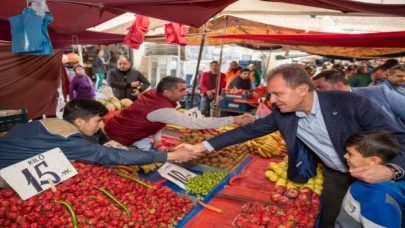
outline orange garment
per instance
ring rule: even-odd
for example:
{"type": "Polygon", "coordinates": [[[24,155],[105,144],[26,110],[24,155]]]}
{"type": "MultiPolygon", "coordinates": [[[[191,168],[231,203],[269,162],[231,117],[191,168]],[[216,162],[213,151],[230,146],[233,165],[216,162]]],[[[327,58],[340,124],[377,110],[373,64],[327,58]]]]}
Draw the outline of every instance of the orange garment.
{"type": "Polygon", "coordinates": [[[239,76],[240,72],[240,70],[239,70],[235,72],[234,72],[230,70],[228,70],[225,74],[226,83],[226,87],[224,88],[228,88],[229,84],[238,76],[239,76]]]}

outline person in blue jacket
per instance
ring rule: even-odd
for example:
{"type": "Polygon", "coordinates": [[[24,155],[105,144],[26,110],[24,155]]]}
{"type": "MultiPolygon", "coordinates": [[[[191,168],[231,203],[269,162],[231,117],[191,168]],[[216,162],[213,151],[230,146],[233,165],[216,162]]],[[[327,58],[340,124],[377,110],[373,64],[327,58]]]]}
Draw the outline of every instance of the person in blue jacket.
{"type": "Polygon", "coordinates": [[[179,150],[172,153],[153,152],[130,148],[131,151],[109,147],[92,143],[85,138],[93,135],[98,132],[103,124],[102,119],[108,112],[104,105],[96,101],[82,98],[78,98],[68,103],[64,108],[63,119],[53,118],[45,119],[34,121],[24,124],[17,125],[10,130],[4,137],[0,139],[0,169],[19,162],[52,149],[59,147],[68,159],[85,161],[100,164],[107,166],[124,165],[132,165],[149,164],[159,162],[165,162],[168,160],[185,161],[190,159],[192,154],[184,150],[179,150]]]}
{"type": "Polygon", "coordinates": [[[405,130],[400,129],[394,120],[387,115],[384,111],[373,102],[363,96],[353,93],[341,91],[316,91],[307,72],[297,64],[286,64],[274,68],[267,76],[267,82],[268,90],[271,95],[270,102],[278,106],[273,109],[271,114],[248,125],[227,132],[195,145],[184,144],[179,146],[196,153],[217,150],[235,144],[267,135],[276,131],[280,132],[285,141],[289,158],[287,175],[290,180],[299,183],[306,183],[308,179],[316,174],[316,168],[319,161],[325,165],[323,197],[323,203],[320,227],[325,228],[334,227],[344,197],[350,185],[355,181],[354,177],[368,183],[376,183],[391,180],[392,175],[391,168],[395,169],[400,175],[396,177],[398,180],[404,178],[405,160],[405,130]],[[343,156],[346,152],[345,141],[350,135],[367,130],[385,130],[394,133],[401,145],[400,153],[391,160],[389,165],[380,165],[349,169],[343,156]]]}
{"type": "MultiPolygon", "coordinates": [[[[340,213],[335,224],[335,228],[351,228],[374,227],[397,228],[401,227],[402,221],[402,211],[405,205],[405,181],[386,181],[374,184],[370,184],[362,181],[355,181],[350,187],[343,201],[340,213]]],[[[350,168],[360,168],[366,166],[372,166],[384,164],[388,162],[400,153],[400,146],[396,138],[391,133],[384,131],[369,131],[355,134],[349,137],[346,141],[346,148],[347,152],[344,156],[350,168]]]]}
{"type": "Polygon", "coordinates": [[[397,64],[389,70],[388,76],[386,80],[381,83],[380,82],[380,86],[384,86],[390,89],[399,93],[404,96],[405,96],[405,66],[401,65],[402,64],[397,64]]]}

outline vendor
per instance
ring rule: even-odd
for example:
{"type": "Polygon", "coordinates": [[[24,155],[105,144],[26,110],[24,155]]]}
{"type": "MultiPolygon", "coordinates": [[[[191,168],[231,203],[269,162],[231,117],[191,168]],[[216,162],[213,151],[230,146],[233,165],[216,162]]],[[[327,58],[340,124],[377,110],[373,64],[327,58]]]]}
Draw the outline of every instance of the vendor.
{"type": "Polygon", "coordinates": [[[238,76],[234,79],[233,80],[228,87],[228,89],[236,89],[249,90],[249,92],[252,88],[252,86],[250,78],[250,70],[248,69],[242,69],[240,72],[239,76],[238,76]]]}
{"type": "Polygon", "coordinates": [[[157,88],[144,92],[141,97],[130,106],[111,118],[105,125],[105,131],[110,138],[124,145],[128,146],[151,135],[154,135],[154,142],[156,146],[161,144],[160,135],[159,131],[167,124],[177,125],[192,129],[210,129],[217,128],[235,123],[243,125],[254,121],[254,117],[247,114],[235,117],[209,118],[197,118],[180,113],[175,110],[176,102],[183,100],[186,95],[186,82],[180,78],[172,76],[167,76],[162,79],[157,86],[157,88]]]}
{"type": "Polygon", "coordinates": [[[166,162],[167,160],[186,161],[192,158],[192,154],[181,150],[170,153],[152,152],[136,149],[133,151],[108,147],[91,143],[84,136],[91,136],[99,130],[102,123],[102,117],[108,113],[108,110],[99,102],[87,99],[78,98],[68,103],[64,108],[63,119],[52,118],[39,120],[24,124],[18,125],[11,129],[4,137],[0,139],[0,169],[11,165],[55,148],[59,147],[68,159],[92,162],[108,166],[123,165],[135,165],[148,164],[160,162],[166,162]]]}

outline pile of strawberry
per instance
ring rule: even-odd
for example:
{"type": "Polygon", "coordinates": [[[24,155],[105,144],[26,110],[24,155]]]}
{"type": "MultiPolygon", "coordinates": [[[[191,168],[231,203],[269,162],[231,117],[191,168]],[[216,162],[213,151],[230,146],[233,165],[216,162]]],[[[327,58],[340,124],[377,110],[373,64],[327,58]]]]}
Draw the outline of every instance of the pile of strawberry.
{"type": "Polygon", "coordinates": [[[149,188],[119,176],[113,169],[98,165],[75,162],[74,166],[79,174],[58,185],[55,193],[49,190],[24,201],[11,189],[0,190],[0,227],[42,228],[61,227],[72,227],[75,222],[81,227],[105,227],[109,228],[122,227],[159,228],[174,227],[194,206],[187,197],[180,196],[168,188],[153,185],[149,182],[142,180],[154,188],[149,188]],[[103,188],[127,207],[128,213],[109,197],[96,188],[103,188]],[[67,202],[76,214],[76,221],[67,208],[55,202],[55,200],[67,202]]]}
{"type": "Polygon", "coordinates": [[[233,223],[234,227],[243,228],[311,228],[315,227],[316,218],[319,212],[320,205],[309,204],[303,201],[295,200],[291,200],[286,203],[283,208],[279,205],[265,205],[257,202],[247,203],[242,209],[240,214],[236,218],[233,223]]]}

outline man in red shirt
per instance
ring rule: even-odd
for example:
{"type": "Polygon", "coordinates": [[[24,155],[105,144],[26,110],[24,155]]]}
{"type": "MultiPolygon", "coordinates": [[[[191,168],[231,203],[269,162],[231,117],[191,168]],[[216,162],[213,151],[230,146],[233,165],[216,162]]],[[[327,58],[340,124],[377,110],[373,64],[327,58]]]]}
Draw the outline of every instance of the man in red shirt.
{"type": "MultiPolygon", "coordinates": [[[[200,80],[201,95],[202,97],[200,106],[200,110],[202,114],[206,116],[210,116],[210,110],[211,102],[215,99],[216,95],[215,97],[216,82],[219,71],[220,71],[218,62],[213,60],[210,64],[210,71],[206,72],[203,73],[200,80]]],[[[225,78],[225,74],[221,73],[220,80],[220,85],[219,92],[221,92],[223,87],[224,89],[226,84],[225,78]]]]}

